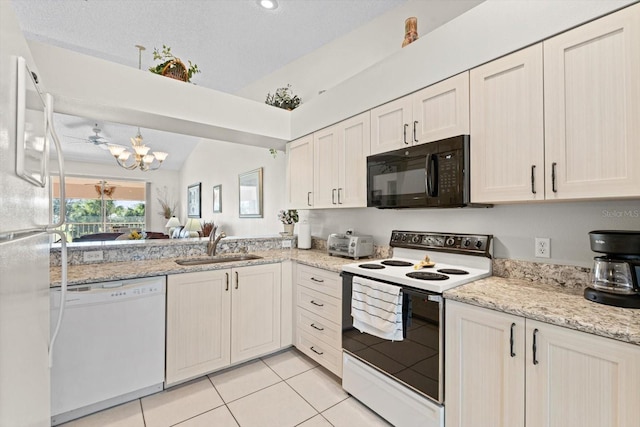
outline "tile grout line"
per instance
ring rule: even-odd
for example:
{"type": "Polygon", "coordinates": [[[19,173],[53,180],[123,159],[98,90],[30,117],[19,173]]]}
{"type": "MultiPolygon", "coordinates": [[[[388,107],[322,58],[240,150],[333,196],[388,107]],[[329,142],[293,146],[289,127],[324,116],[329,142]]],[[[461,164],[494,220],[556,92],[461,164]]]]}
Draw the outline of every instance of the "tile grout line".
{"type": "Polygon", "coordinates": [[[139,404],[143,421],[143,426],[146,427],[146,419],[144,413],[144,409],[142,403],[142,398],[139,398],[137,399],[139,404]]]}
{"type": "Polygon", "coordinates": [[[237,425],[241,427],[239,422],[234,414],[229,407],[227,403],[222,397],[220,393],[217,389],[210,376],[206,375],[209,381],[212,385],[214,389],[218,394],[223,402],[223,404],[227,410],[231,415],[237,425]]]}

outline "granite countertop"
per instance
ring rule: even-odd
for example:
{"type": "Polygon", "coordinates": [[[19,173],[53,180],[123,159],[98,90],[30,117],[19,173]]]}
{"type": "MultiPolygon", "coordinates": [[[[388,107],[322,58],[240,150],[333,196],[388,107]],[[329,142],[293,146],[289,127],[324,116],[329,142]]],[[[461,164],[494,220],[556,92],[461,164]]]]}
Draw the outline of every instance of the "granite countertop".
{"type": "MultiPolygon", "coordinates": [[[[74,285],[116,280],[121,280],[145,277],[222,269],[280,262],[289,260],[335,272],[340,272],[343,265],[355,262],[354,259],[330,256],[325,251],[315,250],[286,249],[282,250],[256,251],[251,253],[262,257],[261,259],[189,266],[176,265],[176,258],[170,258],[150,260],[140,260],[125,262],[115,262],[68,266],[68,285],[74,285]]],[[[61,280],[61,267],[50,267],[50,279],[52,287],[60,286],[61,280]]],[[[189,257],[189,259],[205,258],[207,257],[189,257]]]]}
{"type": "Polygon", "coordinates": [[[630,343],[640,346],[640,310],[621,308],[595,303],[584,299],[582,288],[567,288],[560,286],[519,279],[507,279],[493,276],[483,279],[444,292],[445,298],[536,320],[630,343]]]}

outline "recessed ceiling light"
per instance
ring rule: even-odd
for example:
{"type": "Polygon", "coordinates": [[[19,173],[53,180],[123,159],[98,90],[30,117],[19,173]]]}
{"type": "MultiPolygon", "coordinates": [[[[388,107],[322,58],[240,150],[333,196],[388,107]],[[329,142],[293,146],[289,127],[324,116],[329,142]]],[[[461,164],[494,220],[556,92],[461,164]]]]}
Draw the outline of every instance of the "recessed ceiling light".
{"type": "Polygon", "coordinates": [[[262,7],[269,10],[273,10],[277,8],[278,6],[277,0],[258,0],[257,3],[262,7]]]}

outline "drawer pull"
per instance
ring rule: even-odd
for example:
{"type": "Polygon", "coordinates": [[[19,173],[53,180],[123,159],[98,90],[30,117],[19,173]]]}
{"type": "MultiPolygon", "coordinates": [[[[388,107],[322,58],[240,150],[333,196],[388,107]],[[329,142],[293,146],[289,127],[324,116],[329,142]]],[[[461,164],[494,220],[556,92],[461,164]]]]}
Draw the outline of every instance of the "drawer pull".
{"type": "Polygon", "coordinates": [[[321,328],[312,323],[311,325],[310,323],[310,326],[317,330],[322,331],[325,329],[323,328],[321,328]]]}
{"type": "Polygon", "coordinates": [[[322,307],[325,305],[323,304],[318,303],[313,300],[311,300],[310,303],[317,306],[322,307]]]}
{"type": "Polygon", "coordinates": [[[228,291],[229,289],[229,273],[225,273],[226,277],[226,286],[225,291],[228,291]]]}
{"type": "Polygon", "coordinates": [[[310,348],[314,353],[315,353],[319,355],[323,355],[325,353],[316,350],[312,345],[310,348]]]}
{"type": "Polygon", "coordinates": [[[320,279],[316,279],[315,277],[311,277],[310,280],[320,283],[324,283],[324,280],[320,279]]]}

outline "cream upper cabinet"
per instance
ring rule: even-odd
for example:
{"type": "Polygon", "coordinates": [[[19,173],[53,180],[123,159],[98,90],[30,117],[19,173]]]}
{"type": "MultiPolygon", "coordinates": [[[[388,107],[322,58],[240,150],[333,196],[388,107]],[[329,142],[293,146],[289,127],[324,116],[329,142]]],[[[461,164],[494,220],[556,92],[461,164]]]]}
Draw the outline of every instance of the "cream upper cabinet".
{"type": "Polygon", "coordinates": [[[230,346],[231,294],[230,290],[231,270],[212,271],[169,275],[167,281],[166,384],[170,385],[230,365],[230,346]]]}
{"type": "Polygon", "coordinates": [[[414,144],[420,144],[469,133],[469,72],[464,72],[421,90],[413,94],[413,121],[411,125],[411,134],[414,144]]]}
{"type": "Polygon", "coordinates": [[[371,110],[371,154],[375,154],[390,151],[417,144],[425,143],[462,134],[469,134],[469,75],[467,71],[412,94],[378,107],[371,110]]]}
{"type": "Polygon", "coordinates": [[[487,203],[534,200],[544,200],[544,141],[542,44],[540,43],[471,70],[470,75],[471,141],[471,200],[475,203],[487,203]]]}
{"type": "Polygon", "coordinates": [[[366,112],[314,133],[314,208],[349,207],[366,207],[366,159],[370,149],[370,113],[366,112]]]}
{"type": "Polygon", "coordinates": [[[526,384],[526,426],[637,427],[640,420],[640,406],[638,400],[640,393],[640,346],[633,345],[527,319],[526,384]]]}
{"type": "Polygon", "coordinates": [[[371,110],[371,154],[375,154],[395,150],[403,147],[412,145],[412,139],[410,125],[413,119],[412,107],[412,99],[410,95],[382,105],[371,110]]]}
{"type": "Polygon", "coordinates": [[[314,201],[313,189],[314,167],[313,135],[309,135],[291,142],[287,146],[287,156],[288,160],[287,167],[287,203],[290,208],[295,209],[307,209],[313,207],[314,201]]]}
{"type": "Polygon", "coordinates": [[[525,366],[524,362],[525,342],[525,322],[523,318],[452,301],[446,301],[445,366],[445,415],[447,427],[524,427],[525,415],[525,366]]]}
{"type": "Polygon", "coordinates": [[[640,3],[544,41],[544,67],[546,187],[546,199],[578,199],[640,196],[640,52],[640,3]]]}
{"type": "Polygon", "coordinates": [[[266,264],[234,269],[233,274],[232,304],[231,315],[231,362],[234,363],[246,360],[280,349],[281,293],[281,264],[266,264]]]}
{"type": "Polygon", "coordinates": [[[640,392],[640,346],[630,344],[524,318],[447,300],[446,313],[446,366],[445,408],[447,427],[509,427],[513,426],[562,427],[569,426],[592,427],[612,426],[621,427],[635,427],[640,417],[640,406],[636,403],[640,392]]]}

